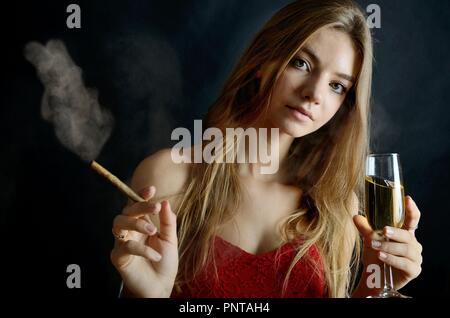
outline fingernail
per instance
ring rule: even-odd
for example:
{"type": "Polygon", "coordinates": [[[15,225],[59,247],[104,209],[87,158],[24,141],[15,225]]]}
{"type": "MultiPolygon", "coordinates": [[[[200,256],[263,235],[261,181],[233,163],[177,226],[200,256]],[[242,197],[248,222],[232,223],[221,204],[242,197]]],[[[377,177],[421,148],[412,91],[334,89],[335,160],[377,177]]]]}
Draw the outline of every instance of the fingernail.
{"type": "Polygon", "coordinates": [[[372,246],[372,248],[377,249],[381,246],[381,242],[377,240],[372,240],[371,244],[372,246]]]}
{"type": "Polygon", "coordinates": [[[151,202],[146,203],[149,205],[147,206],[153,209],[155,208],[155,203],[151,202]]]}
{"type": "Polygon", "coordinates": [[[386,259],[387,257],[387,255],[385,253],[381,252],[380,251],[379,256],[381,259],[386,259]]]}
{"type": "Polygon", "coordinates": [[[142,189],[139,193],[142,197],[146,198],[150,193],[151,189],[150,191],[150,187],[142,189]]]}
{"type": "Polygon", "coordinates": [[[160,261],[162,257],[159,253],[155,252],[151,253],[153,254],[153,259],[154,257],[155,261],[160,261]]]}
{"type": "Polygon", "coordinates": [[[153,235],[155,233],[156,229],[157,228],[153,225],[149,223],[145,225],[145,230],[151,235],[153,235]]]}
{"type": "Polygon", "coordinates": [[[161,207],[159,202],[155,202],[157,203],[154,203],[152,207],[151,206],[152,212],[153,214],[157,214],[159,211],[161,207]]]}
{"type": "Polygon", "coordinates": [[[390,227],[385,227],[385,232],[388,237],[391,237],[394,233],[393,229],[390,227]]]}

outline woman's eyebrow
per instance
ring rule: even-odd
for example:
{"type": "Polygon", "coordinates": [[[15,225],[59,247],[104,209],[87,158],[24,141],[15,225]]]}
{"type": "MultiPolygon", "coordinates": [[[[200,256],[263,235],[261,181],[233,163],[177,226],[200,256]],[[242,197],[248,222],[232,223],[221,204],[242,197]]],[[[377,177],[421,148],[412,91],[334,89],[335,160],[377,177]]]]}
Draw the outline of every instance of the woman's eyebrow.
{"type": "MultiPolygon", "coordinates": [[[[311,48],[310,48],[306,46],[302,47],[300,51],[307,54],[310,57],[314,64],[316,64],[320,65],[320,60],[311,48]]],[[[353,83],[355,82],[355,78],[352,76],[348,75],[344,73],[339,73],[339,72],[334,74],[345,80],[349,81],[353,83]]]]}
{"type": "Polygon", "coordinates": [[[335,73],[335,75],[339,76],[337,77],[341,77],[341,78],[353,83],[355,82],[354,76],[353,78],[352,76],[342,73],[335,73]]]}
{"type": "Polygon", "coordinates": [[[299,50],[307,54],[312,59],[314,64],[320,64],[320,61],[316,54],[315,54],[313,50],[306,46],[302,47],[301,50],[299,50]]]}

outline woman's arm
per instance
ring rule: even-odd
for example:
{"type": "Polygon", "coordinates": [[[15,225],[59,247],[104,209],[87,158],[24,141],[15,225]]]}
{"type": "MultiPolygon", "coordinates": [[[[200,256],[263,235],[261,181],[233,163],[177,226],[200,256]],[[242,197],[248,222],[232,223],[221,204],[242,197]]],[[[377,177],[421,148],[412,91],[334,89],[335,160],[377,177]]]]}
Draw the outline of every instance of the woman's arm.
{"type": "Polygon", "coordinates": [[[171,160],[170,151],[164,150],[149,157],[139,164],[134,173],[131,184],[132,188],[147,201],[129,204],[114,218],[113,227],[114,232],[124,231],[124,237],[116,239],[114,247],[111,253],[111,261],[123,279],[123,289],[120,297],[170,297],[178,268],[178,248],[176,228],[176,215],[173,211],[168,200],[160,200],[165,197],[173,197],[180,190],[178,186],[184,180],[183,175],[171,160]]]}

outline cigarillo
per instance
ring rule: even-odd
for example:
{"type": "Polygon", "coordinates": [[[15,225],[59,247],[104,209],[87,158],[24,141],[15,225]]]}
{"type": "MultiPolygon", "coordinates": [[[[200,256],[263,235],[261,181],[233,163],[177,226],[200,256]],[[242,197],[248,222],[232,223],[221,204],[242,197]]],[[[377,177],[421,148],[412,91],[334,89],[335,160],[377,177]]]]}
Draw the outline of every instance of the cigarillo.
{"type": "Polygon", "coordinates": [[[95,161],[91,161],[90,163],[90,167],[99,174],[108,180],[123,193],[128,196],[131,200],[138,202],[143,202],[147,201],[145,200],[137,194],[123,182],[110,172],[95,161]]]}

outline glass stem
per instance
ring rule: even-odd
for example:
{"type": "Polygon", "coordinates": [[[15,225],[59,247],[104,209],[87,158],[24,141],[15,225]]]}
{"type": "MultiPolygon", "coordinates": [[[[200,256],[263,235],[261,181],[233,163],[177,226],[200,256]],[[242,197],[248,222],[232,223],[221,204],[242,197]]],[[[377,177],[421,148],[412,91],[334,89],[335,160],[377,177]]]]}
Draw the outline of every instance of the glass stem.
{"type": "MultiPolygon", "coordinates": [[[[387,291],[391,291],[394,289],[393,284],[393,277],[392,270],[391,266],[384,263],[384,290],[387,291]]],[[[386,239],[386,241],[389,241],[389,239],[386,239]]]]}
{"type": "Polygon", "coordinates": [[[390,265],[384,264],[384,289],[385,291],[389,291],[393,290],[393,282],[392,269],[390,265]]]}

